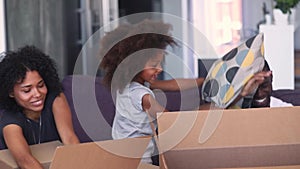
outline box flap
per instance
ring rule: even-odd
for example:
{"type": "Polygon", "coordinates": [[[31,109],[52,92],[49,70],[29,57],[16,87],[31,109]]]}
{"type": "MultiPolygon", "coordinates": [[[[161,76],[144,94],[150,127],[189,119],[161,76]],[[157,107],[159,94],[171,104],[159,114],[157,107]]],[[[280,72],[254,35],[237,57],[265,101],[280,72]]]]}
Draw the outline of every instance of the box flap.
{"type": "Polygon", "coordinates": [[[170,112],[159,114],[158,121],[159,141],[160,149],[163,153],[169,167],[173,169],[173,167],[182,168],[188,166],[193,168],[210,167],[238,167],[245,166],[249,167],[271,165],[296,165],[300,164],[300,122],[300,107],[286,107],[282,108],[239,109],[223,110],[222,118],[215,131],[207,141],[203,143],[199,142],[200,133],[205,123],[209,111],[170,112]]]}
{"type": "Polygon", "coordinates": [[[222,169],[300,169],[300,165],[289,165],[287,166],[279,166],[265,167],[253,167],[239,168],[219,168],[222,169]]]}
{"type": "MultiPolygon", "coordinates": [[[[29,146],[34,157],[46,168],[48,168],[52,160],[54,152],[56,148],[57,147],[62,145],[62,143],[58,141],[52,141],[54,142],[50,142],[39,144],[37,144],[29,146]]],[[[18,167],[17,163],[16,162],[12,156],[9,150],[5,149],[7,150],[1,150],[0,153],[0,168],[3,169],[17,169],[18,167]]]]}
{"type": "Polygon", "coordinates": [[[137,169],[159,169],[159,166],[157,166],[150,164],[144,163],[140,163],[137,169]]]}
{"type": "Polygon", "coordinates": [[[184,149],[197,147],[198,148],[208,148],[240,146],[286,144],[300,144],[300,134],[299,130],[300,126],[300,107],[286,107],[284,108],[271,108],[249,109],[234,109],[224,110],[222,118],[217,128],[211,137],[203,144],[199,143],[199,136],[205,120],[208,114],[208,111],[198,111],[176,112],[168,112],[161,114],[158,118],[158,126],[160,147],[164,149],[169,148],[184,149]],[[171,143],[173,147],[169,147],[171,143]]]}
{"type": "Polygon", "coordinates": [[[52,162],[50,168],[53,169],[77,169],[75,168],[82,169],[80,168],[97,169],[102,168],[109,169],[132,168],[137,168],[139,165],[142,155],[143,155],[150,140],[150,136],[146,138],[133,138],[95,142],[64,146],[57,148],[52,162]]]}

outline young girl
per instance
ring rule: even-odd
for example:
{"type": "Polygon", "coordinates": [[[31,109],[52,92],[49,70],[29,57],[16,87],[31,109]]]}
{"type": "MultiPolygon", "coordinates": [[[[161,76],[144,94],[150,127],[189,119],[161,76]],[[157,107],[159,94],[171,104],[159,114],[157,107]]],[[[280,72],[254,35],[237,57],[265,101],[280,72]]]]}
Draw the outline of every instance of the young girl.
{"type": "MultiPolygon", "coordinates": [[[[153,132],[148,115],[155,118],[157,112],[166,111],[165,108],[158,104],[152,91],[149,87],[149,84],[155,81],[162,70],[162,66],[161,65],[164,59],[165,51],[164,51],[168,45],[172,46],[176,44],[172,37],[169,35],[170,25],[162,22],[157,22],[146,20],[136,25],[124,25],[109,33],[107,35],[102,42],[102,46],[108,46],[107,43],[111,43],[113,38],[117,35],[124,37],[121,41],[117,42],[104,56],[102,60],[101,65],[105,72],[104,81],[107,85],[111,87],[113,91],[116,91],[116,113],[112,128],[112,137],[116,139],[154,135],[153,132]]],[[[151,141],[143,157],[142,161],[148,163],[152,163],[151,157],[154,152],[154,142],[151,141]]],[[[156,128],[156,124],[153,120],[154,127],[156,128]]]]}
{"type": "MultiPolygon", "coordinates": [[[[168,111],[156,101],[151,88],[155,88],[165,90],[172,90],[187,89],[193,87],[202,85],[204,78],[190,79],[177,79],[164,81],[156,80],[158,76],[162,71],[162,63],[164,59],[165,51],[166,47],[176,45],[176,43],[170,35],[171,25],[161,22],[157,22],[146,20],[135,25],[122,25],[113,31],[108,33],[102,40],[101,45],[101,54],[103,58],[100,66],[105,73],[103,81],[108,86],[116,93],[116,112],[112,128],[112,135],[113,139],[117,139],[134,137],[147,136],[153,135],[157,127],[155,119],[157,112],[161,112],[168,111]]],[[[151,157],[155,155],[155,143],[152,138],[143,156],[142,161],[148,163],[153,163],[157,164],[157,162],[152,161],[151,157]]],[[[249,84],[245,88],[242,93],[247,94],[253,85],[249,84]]],[[[257,77],[250,80],[252,84],[261,78],[257,77]]],[[[260,75],[262,78],[264,75],[260,75]]]]}
{"type": "Polygon", "coordinates": [[[33,46],[26,46],[15,52],[8,52],[4,55],[4,59],[0,63],[0,108],[4,110],[2,117],[0,119],[0,142],[8,148],[12,154],[20,168],[42,169],[41,165],[32,155],[28,146],[56,140],[60,140],[65,144],[75,144],[80,142],[74,132],[72,122],[70,109],[65,96],[63,93],[54,62],[49,57],[33,46]]]}

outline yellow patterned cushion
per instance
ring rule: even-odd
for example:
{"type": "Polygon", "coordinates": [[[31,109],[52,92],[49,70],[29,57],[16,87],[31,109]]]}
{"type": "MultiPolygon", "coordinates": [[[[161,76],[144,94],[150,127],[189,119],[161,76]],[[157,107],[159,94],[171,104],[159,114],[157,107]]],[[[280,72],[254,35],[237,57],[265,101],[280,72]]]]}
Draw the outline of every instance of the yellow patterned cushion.
{"type": "Polygon", "coordinates": [[[239,94],[244,86],[253,75],[258,72],[262,70],[264,65],[264,54],[263,35],[264,34],[260,33],[244,42],[239,46],[233,49],[221,58],[214,62],[214,63],[209,71],[202,88],[202,98],[206,101],[210,102],[214,102],[217,106],[221,108],[225,108],[229,106],[232,102],[239,94]]]}

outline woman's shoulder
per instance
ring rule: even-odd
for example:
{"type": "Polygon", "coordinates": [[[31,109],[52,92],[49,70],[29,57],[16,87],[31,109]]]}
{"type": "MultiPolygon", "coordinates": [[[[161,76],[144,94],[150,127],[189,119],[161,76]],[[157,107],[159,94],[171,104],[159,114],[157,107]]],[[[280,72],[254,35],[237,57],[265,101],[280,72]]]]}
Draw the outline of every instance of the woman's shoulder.
{"type": "Polygon", "coordinates": [[[63,92],[56,91],[58,92],[49,92],[47,95],[45,105],[46,103],[46,107],[48,105],[52,105],[55,99],[56,98],[63,92]]]}
{"type": "Polygon", "coordinates": [[[10,124],[15,124],[21,126],[23,125],[23,121],[25,117],[24,116],[22,113],[18,112],[16,112],[4,111],[1,116],[0,119],[0,129],[1,129],[10,124]]]}
{"type": "Polygon", "coordinates": [[[54,101],[57,97],[59,97],[62,92],[49,92],[47,95],[44,106],[43,112],[44,116],[46,114],[52,114],[53,107],[54,101]]]}
{"type": "Polygon", "coordinates": [[[49,91],[47,94],[47,99],[49,99],[53,100],[57,97],[63,92],[61,91],[49,91]]]}

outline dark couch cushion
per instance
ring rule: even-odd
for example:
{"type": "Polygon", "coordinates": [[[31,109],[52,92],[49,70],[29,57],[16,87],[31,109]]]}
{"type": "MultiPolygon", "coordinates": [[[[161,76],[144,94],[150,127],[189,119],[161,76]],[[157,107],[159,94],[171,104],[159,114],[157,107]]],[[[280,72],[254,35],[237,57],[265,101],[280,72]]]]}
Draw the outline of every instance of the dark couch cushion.
{"type": "MultiPolygon", "coordinates": [[[[74,129],[80,140],[82,142],[98,141],[111,139],[111,127],[115,113],[115,105],[111,93],[101,82],[101,78],[81,75],[71,75],[65,77],[62,82],[65,94],[71,109],[74,129]],[[93,91],[93,86],[95,87],[93,91]]],[[[201,89],[191,89],[180,92],[163,92],[157,90],[154,92],[159,103],[165,106],[169,111],[190,110],[197,109],[200,104],[202,103],[199,96],[201,89]]],[[[272,95],[284,101],[292,103],[296,106],[300,106],[300,89],[296,90],[277,90],[273,91],[272,95]]],[[[0,108],[0,119],[3,112],[0,108]]]]}
{"type": "Polygon", "coordinates": [[[199,109],[199,107],[202,103],[201,96],[200,91],[201,93],[201,88],[191,88],[193,89],[184,90],[180,92],[176,91],[171,91],[165,92],[157,90],[154,90],[154,93],[157,101],[162,105],[169,111],[176,111],[195,110],[199,109]]]}
{"type": "MultiPolygon", "coordinates": [[[[81,142],[98,141],[111,139],[111,128],[115,113],[115,106],[113,98],[110,91],[101,83],[102,78],[80,75],[74,75],[70,76],[66,76],[62,81],[64,89],[64,92],[70,105],[72,113],[72,118],[75,131],[81,142]]],[[[178,92],[164,92],[157,90],[154,91],[156,98],[160,104],[166,107],[169,111],[190,110],[198,109],[199,105],[202,104],[200,90],[202,88],[196,88],[178,92]]],[[[300,105],[300,90],[277,90],[272,93],[272,95],[281,99],[284,101],[292,103],[295,105],[300,105]]]]}
{"type": "Polygon", "coordinates": [[[272,93],[272,96],[276,97],[286,102],[291,103],[295,106],[300,106],[300,89],[291,90],[287,89],[282,89],[278,90],[274,90],[272,93]]]}
{"type": "MultiPolygon", "coordinates": [[[[0,141],[0,150],[4,149],[5,146],[1,144],[3,143],[0,141]]],[[[0,109],[0,121],[2,116],[2,115],[4,111],[3,109],[0,109]]]]}
{"type": "MultiPolygon", "coordinates": [[[[71,75],[65,77],[62,82],[65,94],[71,109],[73,123],[75,131],[79,138],[81,142],[97,141],[111,139],[111,128],[113,121],[115,113],[115,107],[114,100],[111,93],[109,89],[104,86],[101,82],[101,77],[96,77],[80,75],[71,75]]],[[[170,111],[189,110],[198,109],[200,102],[200,88],[195,88],[179,92],[164,92],[156,90],[154,92],[159,103],[166,107],[170,111]]]]}
{"type": "Polygon", "coordinates": [[[78,75],[74,75],[70,76],[66,76],[62,81],[64,92],[65,94],[71,109],[74,129],[81,142],[98,141],[111,139],[111,127],[113,120],[115,107],[110,93],[108,89],[104,87],[101,83],[101,78],[88,76],[78,75]]]}

